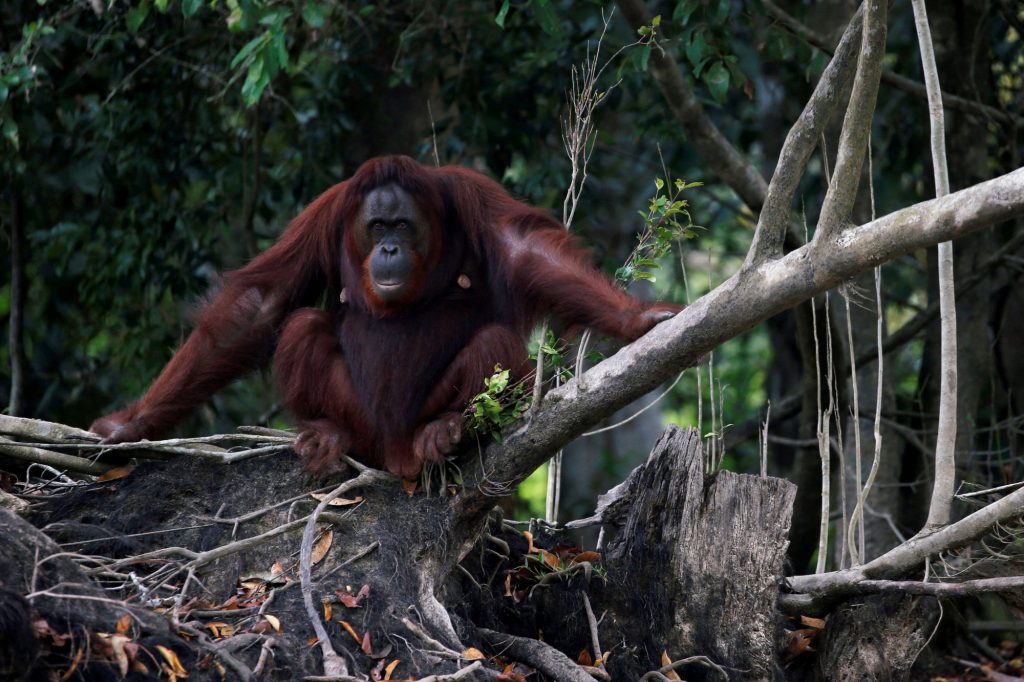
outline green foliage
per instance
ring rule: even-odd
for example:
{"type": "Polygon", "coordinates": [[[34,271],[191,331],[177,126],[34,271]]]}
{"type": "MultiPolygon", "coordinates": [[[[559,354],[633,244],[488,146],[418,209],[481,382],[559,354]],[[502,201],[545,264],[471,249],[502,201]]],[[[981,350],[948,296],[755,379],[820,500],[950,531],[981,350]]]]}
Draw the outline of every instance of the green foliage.
{"type": "Polygon", "coordinates": [[[501,441],[501,431],[504,427],[517,421],[528,408],[531,396],[525,392],[522,382],[510,384],[510,371],[496,364],[493,376],[484,379],[485,390],[473,398],[467,408],[467,427],[470,434],[478,436],[489,435],[499,442],[501,441]]]}
{"type": "Polygon", "coordinates": [[[681,239],[693,239],[700,227],[693,224],[688,201],[680,197],[684,191],[702,186],[701,182],[686,183],[678,178],[669,184],[673,189],[665,193],[666,182],[659,177],[655,181],[656,190],[649,202],[647,211],[637,211],[644,221],[645,229],[637,235],[637,243],[624,265],[616,270],[615,278],[625,283],[643,280],[654,282],[656,278],[652,271],[659,267],[658,260],[668,253],[675,242],[681,239]]]}

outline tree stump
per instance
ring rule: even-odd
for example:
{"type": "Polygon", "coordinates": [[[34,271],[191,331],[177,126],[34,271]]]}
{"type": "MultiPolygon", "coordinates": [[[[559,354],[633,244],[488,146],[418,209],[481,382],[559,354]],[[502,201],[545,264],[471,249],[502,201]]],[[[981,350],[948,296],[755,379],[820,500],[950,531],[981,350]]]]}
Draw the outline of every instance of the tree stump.
{"type": "MultiPolygon", "coordinates": [[[[703,655],[726,670],[731,680],[770,680],[782,678],[775,653],[781,636],[781,619],[774,610],[787,547],[795,486],[787,481],[722,471],[705,477],[703,451],[697,430],[670,427],[657,443],[647,462],[631,474],[624,493],[629,505],[624,524],[605,552],[609,578],[606,605],[613,616],[603,628],[626,636],[631,656],[612,657],[610,664],[614,679],[635,679],[660,664],[662,650],[673,660],[703,655]]],[[[689,680],[720,677],[695,663],[679,673],[689,680]]]]}

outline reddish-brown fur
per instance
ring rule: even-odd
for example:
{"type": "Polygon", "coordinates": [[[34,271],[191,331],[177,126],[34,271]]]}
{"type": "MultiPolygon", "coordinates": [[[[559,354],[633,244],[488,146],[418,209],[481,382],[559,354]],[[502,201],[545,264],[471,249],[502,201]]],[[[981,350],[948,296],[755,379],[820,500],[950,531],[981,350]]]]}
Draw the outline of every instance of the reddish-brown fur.
{"type": "Polygon", "coordinates": [[[591,265],[587,252],[577,248],[562,225],[545,212],[513,199],[497,182],[463,167],[425,167],[406,157],[381,157],[365,163],[352,178],[329,189],[293,220],[277,243],[243,268],[227,275],[225,289],[200,312],[196,328],[139,402],[94,422],[91,429],[114,443],[158,436],[224,384],[273,358],[284,402],[305,424],[296,448],[313,471],[324,475],[338,466],[341,452],[408,478],[418,473],[424,461],[443,458],[463,435],[462,410],[499,363],[521,377],[527,370],[524,336],[542,316],[551,315],[570,325],[585,326],[624,340],[634,340],[681,306],[640,302],[615,287],[591,265]],[[353,228],[368,191],[393,184],[407,191],[430,224],[428,253],[418,255],[413,298],[388,306],[375,297],[366,279],[366,254],[353,228]],[[327,310],[312,309],[326,290],[327,310]],[[469,289],[459,285],[460,274],[469,276],[469,289]],[[338,302],[344,288],[347,302],[338,302]]]}

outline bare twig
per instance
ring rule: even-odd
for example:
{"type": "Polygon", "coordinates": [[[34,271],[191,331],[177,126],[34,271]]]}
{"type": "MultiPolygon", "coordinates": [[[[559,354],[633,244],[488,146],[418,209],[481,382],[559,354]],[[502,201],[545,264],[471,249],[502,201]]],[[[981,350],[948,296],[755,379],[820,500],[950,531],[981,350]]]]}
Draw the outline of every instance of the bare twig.
{"type": "Polygon", "coordinates": [[[641,682],[669,680],[667,674],[690,664],[698,664],[709,668],[717,673],[720,677],[728,682],[729,676],[725,669],[715,663],[705,656],[694,656],[674,661],[654,671],[650,671],[640,678],[641,682]]]}
{"type": "Polygon", "coordinates": [[[25,283],[25,243],[24,232],[23,203],[20,191],[17,187],[12,187],[11,250],[9,333],[9,345],[11,377],[8,411],[11,415],[23,415],[26,411],[24,393],[27,376],[24,343],[25,283]]]}
{"type": "Polygon", "coordinates": [[[300,555],[300,576],[303,600],[309,620],[316,634],[323,659],[325,676],[348,675],[347,663],[334,649],[313,598],[312,561],[312,553],[317,521],[334,499],[355,488],[374,484],[386,480],[393,480],[392,476],[378,471],[366,469],[354,478],[344,482],[324,497],[306,520],[302,540],[300,555]]]}
{"type": "Polygon", "coordinates": [[[401,622],[427,647],[431,654],[451,660],[458,660],[462,659],[461,653],[446,646],[434,638],[421,626],[408,618],[402,618],[401,622]]]}
{"type": "MultiPolygon", "coordinates": [[[[868,496],[876,478],[879,469],[882,451],[882,440],[881,431],[884,377],[884,356],[883,347],[884,325],[884,313],[881,284],[881,268],[877,266],[874,270],[876,313],[877,372],[876,381],[876,410],[873,424],[874,452],[871,466],[867,479],[860,488],[857,504],[854,511],[854,517],[859,525],[860,533],[860,552],[862,561],[867,560],[864,537],[865,528],[864,513],[868,496]]],[[[871,218],[875,219],[875,202],[873,180],[873,158],[869,141],[868,162],[869,193],[871,198],[871,218]]],[[[855,427],[859,433],[860,424],[858,419],[855,427]]],[[[851,522],[851,536],[853,531],[851,522]]]]}
{"type": "MultiPolygon", "coordinates": [[[[849,298],[853,295],[851,291],[844,291],[843,295],[848,349],[850,364],[850,377],[852,396],[854,447],[854,480],[853,491],[858,501],[863,493],[862,462],[860,414],[858,380],[856,372],[856,365],[850,305],[849,298]]],[[[851,562],[854,566],[862,562],[864,555],[864,526],[862,518],[857,517],[862,511],[859,505],[852,512],[847,530],[847,546],[850,552],[851,562]]]]}
{"type": "Polygon", "coordinates": [[[593,657],[593,661],[601,660],[603,656],[598,633],[598,623],[594,613],[588,596],[585,592],[581,592],[586,614],[590,633],[593,657]]]}

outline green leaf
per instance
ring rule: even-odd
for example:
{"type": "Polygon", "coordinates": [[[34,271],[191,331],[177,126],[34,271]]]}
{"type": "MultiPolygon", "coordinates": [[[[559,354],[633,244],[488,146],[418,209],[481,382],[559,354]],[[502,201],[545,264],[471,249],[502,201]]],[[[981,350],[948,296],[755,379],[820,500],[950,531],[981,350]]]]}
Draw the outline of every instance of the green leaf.
{"type": "Polygon", "coordinates": [[[728,92],[730,79],[728,68],[720,61],[714,64],[704,75],[704,81],[708,86],[714,99],[719,103],[723,103],[728,92]]]}
{"type": "Polygon", "coordinates": [[[510,0],[504,0],[504,1],[498,13],[495,18],[495,22],[499,27],[504,28],[506,19],[510,8],[510,0]]]}
{"type": "Polygon", "coordinates": [[[87,343],[86,350],[88,357],[93,358],[97,357],[110,347],[110,337],[108,331],[101,331],[87,343]]]}
{"type": "Polygon", "coordinates": [[[246,45],[242,47],[232,60],[230,64],[230,68],[236,68],[242,63],[259,47],[268,40],[269,35],[265,33],[249,41],[246,45]]]}
{"type": "Polygon", "coordinates": [[[148,15],[150,9],[149,0],[142,0],[138,6],[130,9],[127,13],[126,18],[126,24],[130,33],[136,34],[148,15]]]}
{"type": "Polygon", "coordinates": [[[264,67],[264,62],[262,56],[258,56],[253,62],[249,68],[245,82],[242,87],[241,93],[244,101],[247,106],[253,106],[258,102],[266,86],[269,82],[269,78],[264,67]]]}
{"type": "Polygon", "coordinates": [[[185,19],[189,19],[202,7],[203,0],[182,0],[182,12],[185,19]]]}
{"type": "Polygon", "coordinates": [[[19,146],[19,138],[17,125],[11,117],[8,116],[4,118],[0,131],[5,139],[6,139],[17,149],[19,146]]]}
{"type": "Polygon", "coordinates": [[[636,69],[642,72],[647,72],[649,59],[652,51],[652,46],[649,45],[645,45],[638,51],[634,53],[636,56],[636,69]]]}
{"type": "Polygon", "coordinates": [[[277,60],[281,69],[288,69],[289,55],[286,45],[284,32],[283,31],[275,35],[271,45],[276,48],[277,56],[277,60]]]}
{"type": "Polygon", "coordinates": [[[267,26],[281,25],[291,14],[290,10],[283,8],[279,8],[268,12],[259,19],[259,23],[262,25],[267,26]]]}
{"type": "Polygon", "coordinates": [[[687,57],[693,66],[697,66],[705,56],[707,45],[703,31],[697,29],[692,35],[690,42],[687,45],[685,51],[687,57]]]}
{"type": "Polygon", "coordinates": [[[714,25],[724,25],[729,15],[730,5],[730,0],[719,0],[714,13],[712,16],[711,20],[714,25]]]}
{"type": "Polygon", "coordinates": [[[536,14],[542,29],[545,33],[554,37],[559,37],[562,32],[562,27],[557,15],[552,4],[547,0],[531,0],[531,6],[536,14]]]}
{"type": "Polygon", "coordinates": [[[691,15],[699,6],[699,0],[683,0],[677,4],[672,17],[678,22],[683,25],[687,24],[691,15]]]}
{"type": "Polygon", "coordinates": [[[9,87],[0,81],[0,105],[7,100],[9,92],[9,87]]]}
{"type": "Polygon", "coordinates": [[[322,5],[315,3],[307,3],[303,9],[302,16],[308,25],[315,29],[321,28],[325,25],[326,17],[325,9],[322,5]]]}
{"type": "Polygon", "coordinates": [[[166,13],[168,5],[169,0],[154,0],[154,5],[160,13],[166,13]]]}

